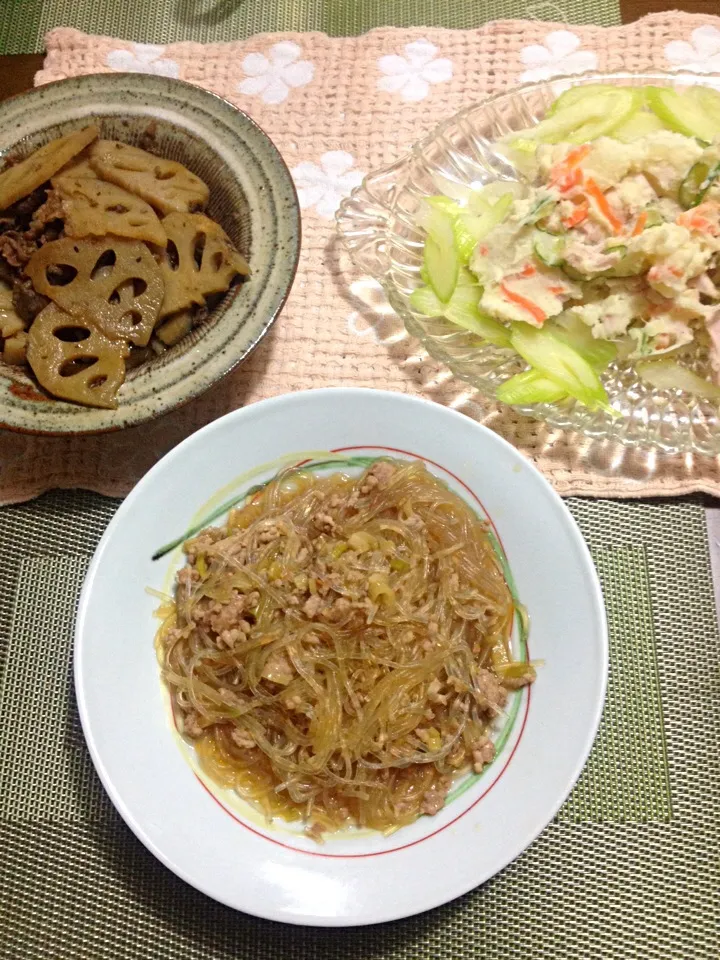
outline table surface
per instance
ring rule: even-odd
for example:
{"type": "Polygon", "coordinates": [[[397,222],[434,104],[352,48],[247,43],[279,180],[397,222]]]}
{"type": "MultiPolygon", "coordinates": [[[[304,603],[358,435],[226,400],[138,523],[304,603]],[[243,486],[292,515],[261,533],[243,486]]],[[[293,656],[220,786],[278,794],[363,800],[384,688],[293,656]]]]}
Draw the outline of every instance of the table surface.
{"type": "MultiPolygon", "coordinates": [[[[718,787],[711,737],[718,695],[707,682],[715,665],[712,597],[704,546],[707,526],[716,601],[720,606],[720,506],[700,512],[697,499],[644,504],[574,499],[568,503],[594,555],[608,605],[613,665],[603,726],[582,780],[554,822],[522,860],[482,890],[420,919],[352,932],[350,941],[339,931],[308,931],[252,921],[199,896],[144,852],[115,815],[90,767],[67,682],[72,616],[87,562],[117,503],[75,491],[49,495],[36,505],[4,508],[0,529],[0,669],[0,770],[0,845],[10,865],[0,898],[0,954],[10,960],[50,957],[78,960],[234,960],[238,957],[339,960],[391,956],[400,960],[454,960],[474,953],[468,938],[487,956],[566,957],[709,957],[714,955],[713,913],[714,801],[718,787]],[[33,523],[33,549],[18,557],[17,534],[33,523]],[[518,940],[512,951],[505,936],[509,929],[518,940]],[[615,875],[621,880],[620,892],[612,889],[615,875]]],[[[0,100],[31,88],[43,54],[0,56],[0,100]]],[[[679,8],[692,13],[718,14],[720,0],[619,0],[624,24],[650,13],[679,8]]]]}

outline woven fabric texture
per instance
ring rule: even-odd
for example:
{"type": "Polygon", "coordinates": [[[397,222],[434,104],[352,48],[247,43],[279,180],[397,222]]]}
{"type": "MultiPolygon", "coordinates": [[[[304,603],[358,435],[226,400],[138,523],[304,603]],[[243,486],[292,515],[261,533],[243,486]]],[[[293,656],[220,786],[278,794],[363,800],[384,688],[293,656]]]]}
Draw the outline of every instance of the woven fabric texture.
{"type": "Polygon", "coordinates": [[[0,32],[0,53],[26,53],[43,50],[45,32],[57,26],[72,26],[87,32],[107,34],[130,40],[160,44],[180,41],[215,42],[248,38],[258,33],[282,31],[321,31],[333,36],[356,35],[375,27],[390,25],[405,27],[417,25],[467,29],[501,17],[523,17],[527,19],[610,25],[620,23],[619,0],[273,0],[174,0],[170,3],[142,3],[135,0],[125,3],[79,2],[75,0],[4,0],[0,32]]]}
{"type": "Polygon", "coordinates": [[[652,505],[573,499],[568,503],[590,546],[603,584],[609,619],[611,667],[605,714],[590,760],[566,804],[535,844],[497,878],[449,905],[405,921],[350,931],[293,928],[254,919],[216,904],[175,878],[140,845],[113,809],[94,772],[81,733],[71,685],[71,639],[73,612],[90,553],[118,504],[95,495],[78,491],[48,494],[33,503],[5,508],[0,533],[0,954],[3,960],[302,960],[533,960],[709,960],[718,954],[720,834],[716,801],[720,794],[719,639],[713,603],[703,509],[687,502],[652,505]]]}
{"type": "Polygon", "coordinates": [[[284,312],[260,346],[238,370],[197,401],[150,424],[103,437],[52,439],[3,434],[0,438],[0,501],[21,500],[51,487],[84,487],[112,495],[124,495],[153,462],[183,437],[229,410],[274,394],[326,385],[381,387],[422,394],[463,411],[497,430],[537,464],[562,494],[639,496],[703,490],[720,494],[720,465],[716,459],[667,457],[607,445],[557,431],[484,400],[426,356],[405,334],[396,315],[384,303],[377,286],[353,271],[336,238],[333,215],[340,201],[367,172],[394,160],[440,120],[462,106],[526,79],[588,68],[641,70],[671,64],[669,41],[682,39],[696,62],[708,38],[720,37],[720,18],[660,13],[624,27],[606,28],[505,20],[473,30],[383,28],[356,38],[331,38],[321,33],[260,35],[228,44],[139,45],[61,28],[48,34],[46,67],[37,75],[38,84],[84,73],[129,69],[178,76],[227,97],[254,116],[278,145],[293,174],[303,209],[303,251],[294,287],[284,312]]]}

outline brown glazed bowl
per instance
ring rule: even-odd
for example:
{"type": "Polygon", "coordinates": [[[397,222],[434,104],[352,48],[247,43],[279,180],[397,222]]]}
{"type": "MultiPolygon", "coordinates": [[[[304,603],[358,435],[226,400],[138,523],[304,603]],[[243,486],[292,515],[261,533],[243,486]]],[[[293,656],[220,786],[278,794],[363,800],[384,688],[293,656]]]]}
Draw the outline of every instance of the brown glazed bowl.
{"type": "Polygon", "coordinates": [[[50,435],[95,433],[119,429],[152,419],[198,396],[242,361],[264,336],[284,304],[292,284],[300,251],[300,215],[295,189],[287,167],[273,143],[248,116],[223,99],[185,82],[153,75],[115,74],[74,78],[40,87],[0,104],[0,156],[26,154],[54,138],[93,122],[99,126],[102,137],[139,145],[153,132],[152,153],[183,163],[209,185],[210,199],[206,213],[221,225],[251,265],[251,279],[229,291],[207,320],[162,355],[129,372],[114,410],[89,408],[55,399],[42,392],[29,372],[0,363],[0,428],[50,435]]]}

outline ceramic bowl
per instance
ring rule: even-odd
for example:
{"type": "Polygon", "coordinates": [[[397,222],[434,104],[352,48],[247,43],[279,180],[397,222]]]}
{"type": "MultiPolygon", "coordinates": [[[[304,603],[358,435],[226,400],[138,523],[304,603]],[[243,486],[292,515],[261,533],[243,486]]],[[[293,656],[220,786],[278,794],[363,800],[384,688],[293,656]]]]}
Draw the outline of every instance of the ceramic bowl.
{"type": "Polygon", "coordinates": [[[207,183],[211,191],[207,214],[219,222],[251,264],[252,279],[230,291],[206,321],[161,356],[129,372],[115,410],[93,409],[57,400],[40,391],[31,376],[0,362],[0,427],[43,434],[79,434],[115,430],[147,421],[199,395],[239,363],[265,335],[287,298],[294,276],[300,249],[300,220],[297,199],[290,174],[277,149],[252,119],[222,99],[189,83],[153,75],[113,74],[73,78],[44,86],[0,104],[0,155],[27,153],[52,139],[91,122],[99,126],[103,137],[145,146],[150,135],[152,152],[184,164],[207,183]]]}
{"type": "Polygon", "coordinates": [[[211,423],[172,450],[140,481],[110,522],[89,569],[80,600],[75,636],[75,686],[84,733],[101,780],[124,819],[151,852],[182,878],[215,899],[245,912],[289,923],[336,926],[373,923],[410,915],[448,901],[487,880],[520,854],[554,816],[582,770],[596,732],[603,705],[608,663],[607,632],[601,591],[588,549],[569,511],[535,467],[502,438],[463,415],[428,401],[377,390],[330,389],[301,392],[251,404],[211,423]],[[384,456],[420,461],[493,527],[518,597],[529,613],[529,636],[518,621],[513,639],[514,656],[539,663],[534,684],[512,694],[495,731],[496,759],[478,775],[470,774],[455,784],[442,809],[386,836],[374,831],[346,830],[327,836],[322,846],[304,834],[301,825],[265,821],[255,808],[207,780],[198,766],[193,747],[178,737],[161,678],[154,646],[159,596],[168,594],[184,556],[178,543],[191,529],[221,522],[230,505],[287,466],[313,459],[357,475],[366,459],[384,456]]]}
{"type": "MultiPolygon", "coordinates": [[[[420,278],[425,233],[417,224],[417,213],[425,197],[441,193],[459,199],[470,185],[482,185],[501,180],[523,180],[522,175],[493,146],[499,138],[538,123],[557,96],[566,88],[590,84],[667,86],[679,89],[699,83],[720,87],[720,76],[656,71],[644,73],[591,73],[528,84],[469,106],[441,124],[395,164],[370,173],[338,212],[338,229],[355,264],[382,284],[386,295],[412,335],[418,338],[431,356],[449,367],[457,377],[472,384],[487,399],[493,399],[498,386],[527,366],[513,351],[494,347],[441,318],[430,318],[412,311],[409,302],[410,293],[423,283],[420,278]]],[[[720,416],[716,403],[675,389],[658,389],[641,380],[630,364],[616,362],[601,376],[615,413],[592,411],[575,400],[522,406],[519,411],[561,429],[578,431],[601,443],[614,441],[626,446],[658,448],[668,453],[690,452],[707,455],[720,454],[720,416]]],[[[712,374],[706,350],[685,351],[683,360],[704,376],[712,374]]]]}

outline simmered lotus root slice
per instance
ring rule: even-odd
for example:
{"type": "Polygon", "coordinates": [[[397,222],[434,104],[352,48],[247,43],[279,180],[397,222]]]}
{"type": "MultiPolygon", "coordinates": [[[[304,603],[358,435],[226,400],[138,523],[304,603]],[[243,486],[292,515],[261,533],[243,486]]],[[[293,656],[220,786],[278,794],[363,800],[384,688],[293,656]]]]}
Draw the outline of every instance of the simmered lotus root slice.
{"type": "Polygon", "coordinates": [[[37,292],[47,296],[68,313],[92,318],[95,325],[104,335],[113,340],[128,340],[137,346],[145,346],[150,339],[164,295],[164,284],[160,268],[144,243],[111,237],[107,238],[63,239],[48,243],[39,248],[27,265],[26,270],[37,292]]]}
{"type": "Polygon", "coordinates": [[[125,358],[130,350],[126,343],[108,339],[88,321],[70,315],[51,303],[36,317],[30,329],[27,356],[30,365],[41,386],[56,397],[94,407],[113,408],[117,406],[117,393],[125,378],[125,358]]]}
{"type": "Polygon", "coordinates": [[[90,165],[89,158],[89,150],[85,149],[79,154],[68,162],[56,175],[54,179],[66,178],[100,179],[97,174],[90,165]]]}
{"type": "Polygon", "coordinates": [[[93,125],[49,142],[35,151],[23,160],[0,173],[0,210],[4,210],[12,204],[31,193],[53,176],[67,163],[97,137],[99,132],[93,125]]]}
{"type": "Polygon", "coordinates": [[[98,140],[90,151],[90,164],[102,179],[116,184],[143,199],[156,209],[165,214],[200,209],[206,205],[209,195],[209,187],[180,163],[157,157],[139,148],[118,141],[98,140]]]}
{"type": "Polygon", "coordinates": [[[165,283],[165,295],[160,314],[161,318],[187,309],[191,306],[204,304],[207,295],[226,292],[235,276],[248,276],[251,270],[244,258],[234,247],[230,239],[216,222],[201,214],[187,214],[173,213],[164,218],[162,222],[168,238],[168,246],[161,256],[160,262],[165,283]]]}
{"type": "Polygon", "coordinates": [[[91,235],[103,237],[109,234],[143,241],[164,247],[167,239],[163,228],[155,212],[149,204],[118,186],[95,179],[72,178],[64,176],[53,179],[53,187],[61,198],[66,235],[77,238],[91,235]]]}

